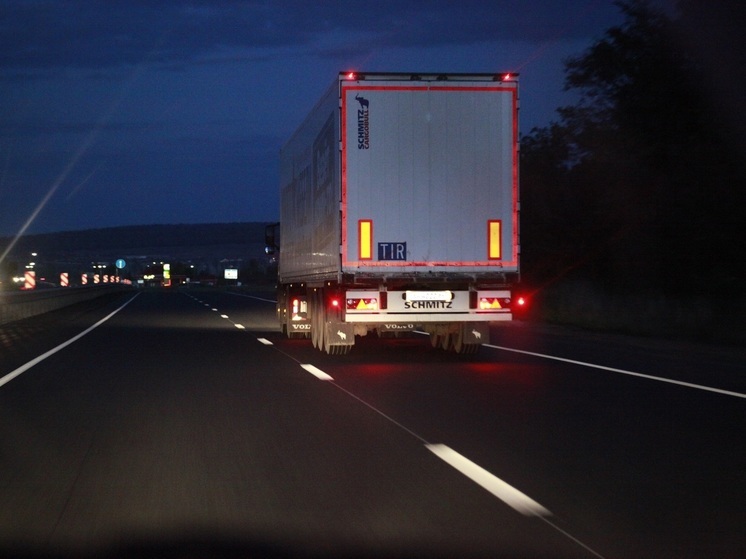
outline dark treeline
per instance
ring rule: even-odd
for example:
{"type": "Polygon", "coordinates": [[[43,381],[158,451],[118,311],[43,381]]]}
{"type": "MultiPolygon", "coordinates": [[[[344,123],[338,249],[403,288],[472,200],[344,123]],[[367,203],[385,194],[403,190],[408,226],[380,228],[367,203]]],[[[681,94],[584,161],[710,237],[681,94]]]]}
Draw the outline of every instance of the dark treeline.
{"type": "Polygon", "coordinates": [[[611,295],[640,292],[672,298],[745,298],[746,284],[742,276],[746,228],[745,178],[746,132],[742,82],[746,73],[740,1],[681,0],[673,13],[658,12],[649,1],[633,0],[618,3],[625,22],[612,28],[580,55],[566,61],[566,89],[579,93],[578,103],[558,109],[558,121],[521,137],[522,227],[523,270],[526,283],[540,292],[562,283],[582,281],[611,295]]]}

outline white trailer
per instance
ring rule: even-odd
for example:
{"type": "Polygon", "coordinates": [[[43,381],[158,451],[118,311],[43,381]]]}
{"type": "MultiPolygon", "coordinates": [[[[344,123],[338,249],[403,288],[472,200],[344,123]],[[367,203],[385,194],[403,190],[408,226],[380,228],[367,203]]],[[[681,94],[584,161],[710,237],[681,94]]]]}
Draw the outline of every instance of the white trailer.
{"type": "Polygon", "coordinates": [[[422,329],[430,334],[433,346],[469,353],[488,340],[488,323],[511,320],[512,287],[519,279],[518,82],[513,74],[431,74],[341,73],[280,152],[281,198],[281,242],[278,271],[278,317],[283,331],[289,335],[311,337],[314,346],[329,353],[347,353],[358,335],[422,329]]]}

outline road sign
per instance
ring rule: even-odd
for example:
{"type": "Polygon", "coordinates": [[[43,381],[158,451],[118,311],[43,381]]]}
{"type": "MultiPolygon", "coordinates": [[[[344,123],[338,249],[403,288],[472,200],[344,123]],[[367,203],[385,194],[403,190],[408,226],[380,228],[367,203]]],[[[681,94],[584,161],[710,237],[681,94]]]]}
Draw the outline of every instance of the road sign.
{"type": "Polygon", "coordinates": [[[126,263],[124,259],[117,259],[115,263],[117,269],[123,269],[126,265],[126,263]]]}

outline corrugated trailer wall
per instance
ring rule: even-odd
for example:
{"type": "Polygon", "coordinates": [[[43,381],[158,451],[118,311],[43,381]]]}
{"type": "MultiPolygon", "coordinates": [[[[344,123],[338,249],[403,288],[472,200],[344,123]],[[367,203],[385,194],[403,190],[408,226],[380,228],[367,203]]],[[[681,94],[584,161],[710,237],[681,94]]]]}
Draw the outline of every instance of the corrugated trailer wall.
{"type": "Polygon", "coordinates": [[[280,161],[282,243],[279,272],[280,282],[335,279],[339,272],[339,248],[340,242],[339,209],[340,192],[339,125],[339,82],[335,81],[294,135],[281,150],[280,161]]]}

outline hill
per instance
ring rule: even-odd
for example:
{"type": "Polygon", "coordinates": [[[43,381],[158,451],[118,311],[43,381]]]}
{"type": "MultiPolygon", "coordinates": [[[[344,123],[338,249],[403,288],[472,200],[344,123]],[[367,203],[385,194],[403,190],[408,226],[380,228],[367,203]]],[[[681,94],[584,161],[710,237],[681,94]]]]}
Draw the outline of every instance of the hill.
{"type": "MultiPolygon", "coordinates": [[[[250,222],[246,223],[193,224],[130,226],[30,235],[20,238],[7,258],[25,260],[32,251],[49,260],[79,256],[94,255],[98,258],[118,258],[127,255],[161,255],[175,257],[181,256],[230,258],[239,251],[244,258],[252,254],[258,257],[263,249],[265,223],[250,222]]],[[[0,254],[12,241],[12,237],[0,237],[0,254]]]]}
{"type": "MultiPolygon", "coordinates": [[[[24,236],[18,241],[0,265],[0,284],[13,285],[12,278],[17,277],[33,263],[38,278],[55,283],[60,273],[65,272],[76,282],[83,274],[102,273],[114,274],[116,260],[123,259],[127,264],[121,275],[135,279],[152,272],[152,267],[168,262],[178,270],[196,278],[207,276],[221,277],[225,268],[237,268],[250,271],[249,276],[267,272],[269,261],[264,252],[264,232],[266,223],[240,223],[154,225],[117,227],[24,236]]],[[[0,238],[0,255],[13,242],[11,237],[0,238]]]]}

